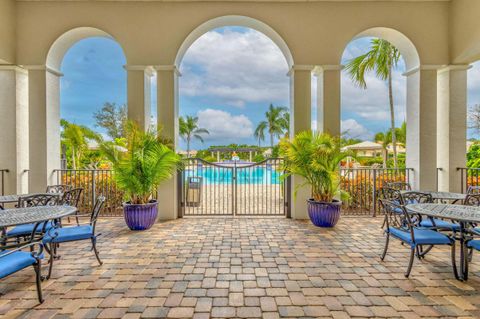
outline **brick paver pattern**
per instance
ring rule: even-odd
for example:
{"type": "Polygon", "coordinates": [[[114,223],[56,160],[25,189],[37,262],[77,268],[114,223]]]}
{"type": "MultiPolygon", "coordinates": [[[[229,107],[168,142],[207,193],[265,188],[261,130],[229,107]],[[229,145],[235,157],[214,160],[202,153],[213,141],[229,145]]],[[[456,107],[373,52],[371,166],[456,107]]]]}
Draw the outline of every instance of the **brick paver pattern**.
{"type": "Polygon", "coordinates": [[[407,279],[403,276],[408,260],[408,248],[393,240],[387,257],[383,263],[379,257],[385,243],[380,219],[344,217],[334,229],[315,228],[309,221],[266,218],[262,219],[248,218],[181,219],[157,224],[149,231],[131,232],[121,219],[104,219],[98,224],[100,254],[105,264],[98,266],[87,242],[62,244],[58,250],[62,257],[55,264],[53,278],[43,283],[45,302],[39,306],[36,299],[33,269],[27,269],[0,281],[0,315],[9,318],[232,318],[308,318],[329,317],[338,318],[361,317],[409,318],[428,317],[480,317],[480,254],[474,254],[469,282],[465,283],[455,280],[451,271],[449,249],[445,248],[434,248],[424,260],[415,260],[411,277],[407,279]]]}

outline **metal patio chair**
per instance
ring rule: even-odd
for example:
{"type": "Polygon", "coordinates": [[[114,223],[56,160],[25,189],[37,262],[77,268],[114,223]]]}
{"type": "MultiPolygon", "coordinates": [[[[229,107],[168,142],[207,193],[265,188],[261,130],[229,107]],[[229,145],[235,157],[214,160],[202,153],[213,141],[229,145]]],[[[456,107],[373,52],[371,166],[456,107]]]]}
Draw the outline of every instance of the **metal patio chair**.
{"type": "Polygon", "coordinates": [[[418,225],[420,218],[409,214],[406,209],[405,206],[389,200],[381,199],[380,202],[386,214],[386,230],[385,228],[386,238],[385,247],[381,257],[382,262],[385,258],[389,245],[390,237],[400,240],[403,243],[410,246],[410,257],[407,269],[404,276],[408,278],[411,272],[415,255],[419,251],[418,247],[424,246],[447,245],[451,246],[452,264],[454,273],[457,279],[458,275],[455,260],[455,239],[440,232],[433,230],[424,228],[418,225]]]}
{"type": "Polygon", "coordinates": [[[97,237],[101,235],[96,233],[96,226],[97,220],[105,201],[105,197],[99,196],[96,201],[91,213],[83,215],[83,216],[79,214],[78,217],[88,216],[90,219],[89,223],[79,224],[75,226],[59,227],[52,229],[44,236],[43,243],[50,255],[50,265],[47,279],[51,277],[55,257],[55,253],[59,244],[69,242],[85,240],[91,240],[93,250],[95,254],[96,258],[100,265],[102,264],[96,245],[97,237]]]}
{"type": "Polygon", "coordinates": [[[46,189],[46,193],[63,193],[67,191],[72,189],[73,188],[69,185],[61,184],[57,185],[48,185],[46,189]]]}

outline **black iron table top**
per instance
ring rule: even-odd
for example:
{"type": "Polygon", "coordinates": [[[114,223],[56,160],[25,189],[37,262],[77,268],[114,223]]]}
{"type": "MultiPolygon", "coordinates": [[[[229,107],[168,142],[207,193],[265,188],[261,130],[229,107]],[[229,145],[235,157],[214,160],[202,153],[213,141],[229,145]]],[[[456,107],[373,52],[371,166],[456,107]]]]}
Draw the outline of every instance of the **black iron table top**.
{"type": "MultiPolygon", "coordinates": [[[[429,191],[418,191],[423,193],[430,194],[434,200],[443,200],[458,201],[464,201],[467,195],[466,194],[450,192],[429,191]]],[[[405,190],[400,192],[402,193],[407,193],[412,191],[405,190]]]]}
{"type": "Polygon", "coordinates": [[[425,204],[410,204],[406,206],[407,210],[412,213],[415,213],[432,217],[437,218],[446,219],[463,222],[480,223],[480,207],[472,206],[449,204],[423,203],[425,204]]]}
{"type": "Polygon", "coordinates": [[[37,223],[49,220],[59,219],[66,216],[74,214],[77,210],[77,208],[72,206],[39,206],[35,207],[17,208],[12,209],[0,210],[0,228],[33,223],[37,223]]]}
{"type": "MultiPolygon", "coordinates": [[[[45,194],[43,193],[35,193],[33,194],[18,194],[6,195],[0,196],[0,204],[15,203],[17,203],[20,197],[27,196],[45,194]]],[[[53,195],[62,196],[62,193],[49,193],[49,195],[53,195]]]]}

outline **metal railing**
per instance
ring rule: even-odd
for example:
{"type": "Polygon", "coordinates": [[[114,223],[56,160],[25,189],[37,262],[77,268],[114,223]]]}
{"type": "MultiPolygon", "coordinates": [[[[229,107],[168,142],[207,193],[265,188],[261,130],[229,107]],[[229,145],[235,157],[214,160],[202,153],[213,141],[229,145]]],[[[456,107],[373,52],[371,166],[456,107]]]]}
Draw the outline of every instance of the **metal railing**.
{"type": "Polygon", "coordinates": [[[385,182],[411,182],[411,173],[413,173],[413,169],[409,168],[398,169],[382,168],[343,168],[340,170],[341,176],[341,189],[350,194],[350,199],[349,203],[344,203],[343,208],[343,213],[347,215],[369,215],[376,216],[380,209],[378,202],[378,192],[385,182]]]}
{"type": "Polygon", "coordinates": [[[257,163],[244,163],[235,161],[230,163],[212,163],[196,158],[185,159],[185,165],[179,177],[179,216],[273,216],[288,216],[289,181],[281,176],[285,174],[282,168],[283,159],[273,158],[257,163]]]}
{"type": "Polygon", "coordinates": [[[1,191],[0,193],[2,196],[5,195],[5,174],[9,172],[9,170],[7,169],[0,169],[0,182],[1,191]]]}
{"type": "Polygon", "coordinates": [[[101,195],[105,197],[105,203],[101,215],[103,216],[114,217],[123,216],[123,211],[122,206],[124,193],[117,188],[117,187],[113,177],[113,173],[111,170],[99,169],[79,169],[75,170],[71,169],[57,169],[53,171],[57,184],[63,184],[71,186],[73,188],[83,188],[82,196],[79,203],[79,210],[82,212],[89,212],[91,211],[97,197],[101,195]]]}
{"type": "Polygon", "coordinates": [[[461,167],[457,168],[457,170],[461,175],[460,179],[461,181],[461,191],[462,193],[466,193],[469,187],[472,186],[480,186],[480,168],[472,168],[461,167]]]}

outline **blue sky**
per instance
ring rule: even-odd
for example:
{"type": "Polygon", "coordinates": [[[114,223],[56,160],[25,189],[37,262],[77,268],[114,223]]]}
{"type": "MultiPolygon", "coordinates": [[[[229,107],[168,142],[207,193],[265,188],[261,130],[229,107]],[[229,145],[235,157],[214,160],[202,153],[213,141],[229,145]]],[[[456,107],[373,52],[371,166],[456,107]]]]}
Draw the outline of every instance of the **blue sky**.
{"type": "MultiPolygon", "coordinates": [[[[211,133],[205,140],[205,145],[195,141],[192,148],[200,148],[217,144],[240,143],[256,144],[253,135],[253,131],[270,104],[289,107],[289,79],[286,75],[288,71],[287,63],[281,52],[271,40],[261,33],[250,29],[235,27],[229,27],[209,31],[194,42],[185,55],[180,67],[182,75],[179,81],[179,97],[180,115],[198,115],[201,126],[206,127],[211,133]]],[[[64,74],[61,80],[61,117],[70,121],[94,128],[93,113],[101,108],[104,102],[113,102],[123,105],[126,101],[126,73],[123,67],[126,62],[121,48],[114,40],[103,38],[89,38],[76,43],[65,55],[61,70],[64,74]]],[[[351,137],[371,139],[374,133],[387,130],[389,126],[388,99],[386,83],[375,78],[374,74],[368,74],[366,79],[368,88],[364,90],[354,86],[344,71],[342,77],[342,129],[351,137]]],[[[402,59],[394,75],[394,97],[397,123],[400,124],[405,118],[406,80],[401,74],[406,70],[402,59]]],[[[480,103],[480,64],[476,64],[469,72],[469,86],[468,105],[480,103]]],[[[349,43],[342,57],[342,63],[368,50],[370,38],[362,38],[349,43]]],[[[156,117],[156,98],[153,89],[152,114],[156,117]]],[[[182,140],[179,148],[186,148],[182,140]]],[[[315,91],[315,85],[312,81],[312,90],[315,91]]],[[[469,132],[470,137],[475,132],[469,132]]]]}

